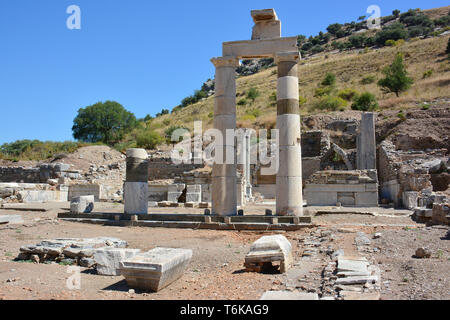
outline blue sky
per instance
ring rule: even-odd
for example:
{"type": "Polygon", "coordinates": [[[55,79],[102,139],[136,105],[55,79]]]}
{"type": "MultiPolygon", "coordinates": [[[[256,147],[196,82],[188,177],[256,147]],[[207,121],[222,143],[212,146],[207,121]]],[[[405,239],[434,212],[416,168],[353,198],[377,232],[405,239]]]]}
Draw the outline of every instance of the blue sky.
{"type": "Polygon", "coordinates": [[[34,139],[60,141],[73,139],[71,128],[78,109],[104,100],[116,100],[138,117],[159,112],[163,107],[170,110],[215,73],[209,58],[221,55],[221,42],[250,39],[253,22],[250,16],[250,9],[275,8],[282,23],[282,36],[315,35],[332,23],[356,21],[358,17],[366,14],[367,6],[375,4],[381,7],[381,15],[389,15],[395,8],[404,11],[410,8],[420,8],[424,9],[448,5],[448,0],[371,1],[264,1],[202,1],[95,0],[0,0],[0,144],[21,139],[34,139]],[[74,4],[81,8],[81,30],[70,30],[66,28],[67,7],[74,4]]]}

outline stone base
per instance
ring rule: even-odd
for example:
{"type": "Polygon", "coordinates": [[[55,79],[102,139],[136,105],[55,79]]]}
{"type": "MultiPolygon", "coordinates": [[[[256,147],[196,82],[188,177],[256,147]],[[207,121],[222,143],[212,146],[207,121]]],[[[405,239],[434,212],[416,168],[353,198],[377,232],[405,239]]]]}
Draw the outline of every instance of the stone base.
{"type": "Polygon", "coordinates": [[[148,182],[124,182],[124,212],[127,214],[148,214],[148,182]]]}
{"type": "Polygon", "coordinates": [[[192,257],[192,250],[188,249],[156,248],[147,252],[121,262],[120,267],[121,273],[125,278],[129,287],[136,289],[148,290],[156,292],[167,286],[182,276],[186,269],[192,257]]]}

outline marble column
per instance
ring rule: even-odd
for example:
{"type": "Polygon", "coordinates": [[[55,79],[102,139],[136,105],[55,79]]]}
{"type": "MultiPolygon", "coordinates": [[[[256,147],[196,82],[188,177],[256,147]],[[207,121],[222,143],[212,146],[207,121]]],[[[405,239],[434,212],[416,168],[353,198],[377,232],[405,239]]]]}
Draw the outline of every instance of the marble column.
{"type": "Polygon", "coordinates": [[[297,66],[300,56],[298,52],[287,52],[276,54],[275,58],[278,68],[277,99],[277,128],[279,131],[279,167],[276,179],[276,214],[282,216],[301,216],[303,212],[302,187],[301,146],[301,141],[299,105],[299,95],[297,66]]]}
{"type": "Polygon", "coordinates": [[[223,149],[223,161],[215,159],[212,172],[212,215],[226,216],[237,215],[237,196],[236,183],[237,185],[236,172],[237,167],[236,158],[236,150],[234,140],[234,134],[232,139],[228,140],[226,136],[226,129],[236,130],[236,93],[235,70],[239,65],[239,60],[234,57],[219,57],[211,60],[216,68],[215,79],[215,95],[214,118],[214,128],[218,130],[222,133],[223,140],[222,145],[216,145],[218,149],[223,149]],[[226,159],[226,155],[231,155],[233,159],[226,159]]]}
{"type": "Polygon", "coordinates": [[[143,149],[128,149],[126,155],[126,180],[124,184],[124,212],[127,214],[148,214],[148,153],[143,149]]]}
{"type": "Polygon", "coordinates": [[[372,169],[376,169],[376,149],[375,126],[375,114],[370,112],[363,112],[362,115],[359,131],[357,137],[357,169],[361,170],[372,169]]]}

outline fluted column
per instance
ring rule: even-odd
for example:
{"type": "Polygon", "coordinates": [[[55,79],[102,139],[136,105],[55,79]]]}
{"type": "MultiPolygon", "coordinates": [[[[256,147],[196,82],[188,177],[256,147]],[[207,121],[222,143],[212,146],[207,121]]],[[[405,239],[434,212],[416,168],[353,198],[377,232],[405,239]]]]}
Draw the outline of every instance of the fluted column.
{"type": "Polygon", "coordinates": [[[212,215],[228,216],[237,214],[237,193],[236,186],[237,182],[236,175],[236,150],[233,136],[232,141],[228,141],[226,134],[227,129],[236,130],[236,93],[235,70],[239,64],[239,60],[234,57],[219,57],[211,60],[216,67],[215,78],[215,96],[214,119],[214,128],[222,132],[223,144],[216,147],[223,150],[223,163],[216,163],[218,159],[214,162],[212,174],[212,215]],[[233,159],[226,159],[227,154],[233,156],[233,159]]]}
{"type": "Polygon", "coordinates": [[[277,215],[286,216],[301,216],[303,212],[302,187],[301,146],[301,141],[299,103],[299,95],[297,66],[300,56],[298,52],[288,52],[284,53],[278,53],[275,58],[278,66],[277,101],[277,128],[279,131],[279,168],[276,179],[276,211],[277,215]]]}

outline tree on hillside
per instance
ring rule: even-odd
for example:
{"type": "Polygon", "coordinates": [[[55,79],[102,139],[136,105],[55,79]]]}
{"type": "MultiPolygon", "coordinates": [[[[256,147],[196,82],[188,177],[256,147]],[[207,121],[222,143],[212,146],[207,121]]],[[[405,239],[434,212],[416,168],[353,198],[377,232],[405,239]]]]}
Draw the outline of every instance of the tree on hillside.
{"type": "Polygon", "coordinates": [[[409,89],[413,83],[413,79],[409,77],[406,69],[403,63],[403,55],[399,52],[390,66],[388,66],[382,71],[385,77],[378,81],[378,86],[380,86],[383,92],[387,93],[394,92],[398,98],[400,93],[405,91],[409,89]]]}
{"type": "Polygon", "coordinates": [[[450,37],[447,45],[446,53],[450,55],[450,37]]]}
{"type": "Polygon", "coordinates": [[[327,27],[327,31],[331,34],[336,35],[337,32],[341,30],[342,26],[341,24],[337,23],[333,24],[332,24],[327,27]]]}
{"type": "Polygon", "coordinates": [[[392,11],[392,15],[396,18],[398,18],[400,14],[400,10],[397,9],[392,11]]]}
{"type": "Polygon", "coordinates": [[[72,128],[73,136],[75,139],[87,142],[102,142],[110,145],[121,140],[124,135],[137,126],[137,120],[133,113],[129,112],[119,103],[112,101],[107,101],[105,102],[99,102],[88,107],[79,109],[77,117],[74,120],[74,124],[72,128]]]}

